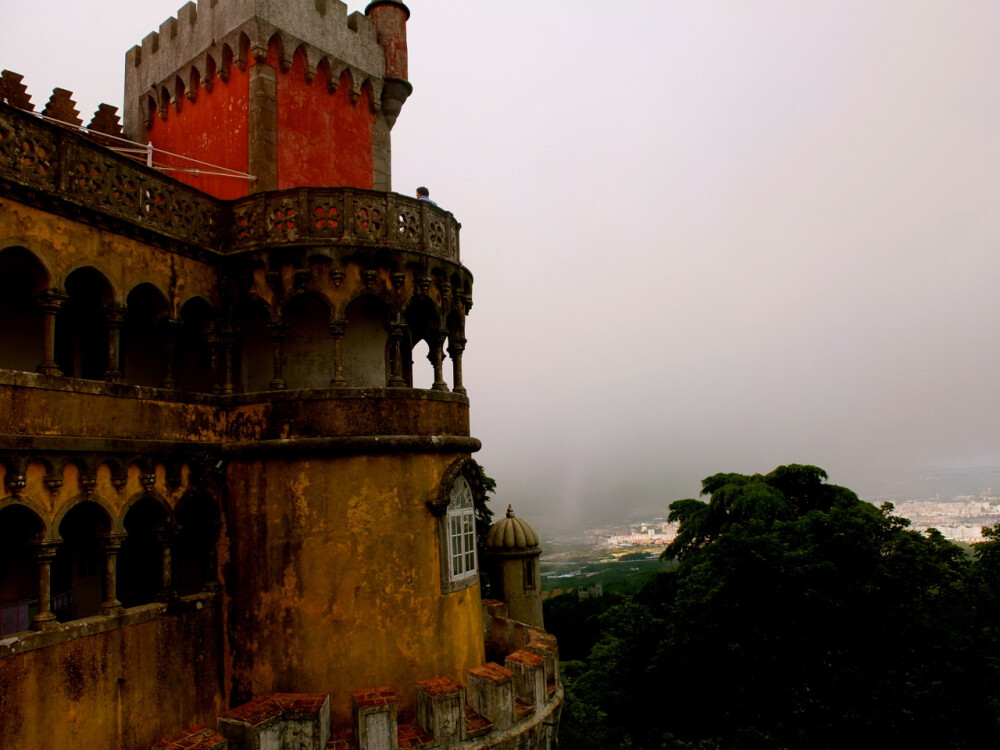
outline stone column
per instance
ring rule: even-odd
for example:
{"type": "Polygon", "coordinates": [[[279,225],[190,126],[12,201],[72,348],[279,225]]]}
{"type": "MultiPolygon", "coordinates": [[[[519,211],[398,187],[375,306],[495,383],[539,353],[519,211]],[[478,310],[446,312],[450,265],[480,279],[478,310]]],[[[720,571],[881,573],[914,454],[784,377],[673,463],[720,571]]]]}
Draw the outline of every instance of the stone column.
{"type": "Polygon", "coordinates": [[[58,290],[51,289],[38,294],[36,298],[39,307],[44,315],[43,340],[43,361],[37,366],[36,371],[43,374],[53,376],[59,376],[63,374],[55,362],[55,336],[56,316],[64,301],[68,299],[68,295],[58,290]]]}
{"type": "Polygon", "coordinates": [[[347,382],[343,375],[343,339],[346,332],[346,321],[342,320],[338,320],[329,322],[329,329],[334,341],[334,370],[333,377],[329,384],[334,387],[343,387],[347,385],[347,382]]]}
{"type": "Polygon", "coordinates": [[[38,565],[39,585],[39,605],[38,612],[32,622],[32,629],[37,630],[43,630],[53,628],[57,623],[55,614],[51,610],[51,564],[56,555],[59,542],[46,541],[37,543],[34,549],[34,556],[38,565]]]}
{"type": "Polygon", "coordinates": [[[250,193],[277,190],[277,71],[266,63],[266,49],[255,51],[256,64],[249,68],[248,136],[249,144],[249,172],[258,178],[249,185],[250,193]]]}
{"type": "Polygon", "coordinates": [[[170,526],[156,529],[157,540],[161,549],[161,588],[157,596],[158,601],[169,601],[174,598],[175,593],[172,584],[172,564],[171,545],[174,535],[174,529],[170,526]]]}
{"type": "Polygon", "coordinates": [[[434,378],[432,386],[432,390],[443,391],[447,391],[448,387],[443,377],[443,352],[444,336],[440,334],[435,334],[429,341],[429,347],[428,358],[433,366],[434,378]]]}
{"type": "Polygon", "coordinates": [[[123,378],[120,369],[120,331],[124,318],[126,308],[118,305],[110,305],[105,308],[105,316],[108,327],[108,366],[104,377],[107,382],[122,382],[123,378]]]}
{"type": "Polygon", "coordinates": [[[213,524],[211,535],[212,539],[210,547],[205,563],[206,568],[203,572],[203,578],[205,582],[203,588],[206,591],[210,591],[214,592],[219,590],[220,586],[218,579],[218,547],[221,528],[221,524],[213,524]]]}
{"type": "Polygon", "coordinates": [[[270,389],[275,390],[285,389],[287,385],[282,376],[283,367],[282,346],[282,342],[287,335],[288,327],[280,324],[268,324],[268,330],[272,338],[274,349],[274,375],[273,379],[269,384],[270,389]]]}
{"type": "Polygon", "coordinates": [[[453,368],[453,391],[458,393],[465,394],[466,390],[463,384],[462,361],[463,354],[467,341],[467,339],[459,335],[453,335],[450,339],[448,349],[448,353],[452,360],[453,368]]]}
{"type": "Polygon", "coordinates": [[[117,598],[117,555],[121,548],[125,534],[108,534],[102,538],[101,542],[105,556],[104,599],[99,606],[100,613],[104,615],[112,615],[120,613],[123,608],[121,603],[117,598]]]}
{"type": "Polygon", "coordinates": [[[406,387],[406,382],[402,376],[402,357],[401,344],[405,329],[405,325],[400,323],[390,323],[389,328],[390,358],[390,369],[388,381],[388,387],[406,387]]]}
{"type": "Polygon", "coordinates": [[[164,376],[160,385],[163,388],[172,390],[177,388],[176,375],[176,338],[182,326],[182,321],[174,318],[165,318],[161,324],[164,328],[165,340],[165,359],[164,376]]]}
{"type": "Polygon", "coordinates": [[[233,360],[232,353],[236,335],[231,331],[217,331],[213,335],[213,348],[216,372],[215,383],[212,389],[214,393],[222,395],[232,395],[235,391],[233,380],[233,360]]]}

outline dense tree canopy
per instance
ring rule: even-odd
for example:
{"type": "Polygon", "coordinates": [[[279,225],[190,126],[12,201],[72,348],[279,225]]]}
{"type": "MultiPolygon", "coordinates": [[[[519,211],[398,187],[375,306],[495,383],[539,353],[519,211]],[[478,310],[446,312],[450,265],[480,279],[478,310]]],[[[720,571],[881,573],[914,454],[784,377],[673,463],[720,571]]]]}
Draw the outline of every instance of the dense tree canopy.
{"type": "Polygon", "coordinates": [[[637,596],[603,615],[603,636],[584,663],[570,664],[563,735],[567,748],[642,748],[967,748],[1000,741],[1000,525],[990,530],[972,559],[933,530],[925,534],[907,529],[909,521],[892,515],[892,505],[874,507],[843,487],[827,484],[825,471],[813,466],[789,465],[765,475],[716,474],[702,483],[709,501],[686,499],[671,504],[670,519],[681,522],[678,536],[664,553],[680,562],[678,570],[653,577],[637,596]]]}

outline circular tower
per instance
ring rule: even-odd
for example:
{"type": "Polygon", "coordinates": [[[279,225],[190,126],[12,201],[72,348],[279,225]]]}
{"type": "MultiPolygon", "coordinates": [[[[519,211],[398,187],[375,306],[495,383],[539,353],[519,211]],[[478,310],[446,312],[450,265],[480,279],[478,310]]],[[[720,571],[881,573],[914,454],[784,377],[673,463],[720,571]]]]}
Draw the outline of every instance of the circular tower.
{"type": "Polygon", "coordinates": [[[540,628],[544,628],[541,598],[541,582],[539,562],[540,551],[538,534],[526,521],[515,516],[512,506],[508,506],[506,517],[495,523],[489,530],[485,544],[486,552],[492,560],[502,589],[501,597],[507,604],[509,616],[514,619],[540,628]]]}

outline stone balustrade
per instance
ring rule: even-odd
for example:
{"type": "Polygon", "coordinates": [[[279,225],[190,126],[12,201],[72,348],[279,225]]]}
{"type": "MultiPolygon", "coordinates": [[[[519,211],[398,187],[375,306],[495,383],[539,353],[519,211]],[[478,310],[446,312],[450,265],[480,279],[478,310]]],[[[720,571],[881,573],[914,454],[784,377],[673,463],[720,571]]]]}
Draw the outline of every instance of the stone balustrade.
{"type": "Polygon", "coordinates": [[[47,122],[15,107],[0,103],[0,195],[7,194],[31,204],[44,201],[46,208],[98,226],[119,223],[147,232],[150,239],[175,245],[179,241],[194,251],[228,254],[299,245],[314,247],[359,246],[418,253],[459,264],[459,224],[450,213],[430,203],[392,193],[345,187],[302,188],[254,194],[234,201],[222,201],[168,177],[131,158],[109,150],[75,130],[47,122]]]}

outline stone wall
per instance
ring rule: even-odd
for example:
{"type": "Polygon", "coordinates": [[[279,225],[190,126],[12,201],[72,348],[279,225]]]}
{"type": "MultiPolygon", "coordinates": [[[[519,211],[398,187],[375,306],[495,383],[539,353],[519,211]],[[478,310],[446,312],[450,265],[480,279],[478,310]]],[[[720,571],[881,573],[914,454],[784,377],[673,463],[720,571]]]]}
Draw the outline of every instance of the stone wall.
{"type": "Polygon", "coordinates": [[[106,750],[135,750],[149,747],[156,739],[193,720],[210,721],[226,706],[220,638],[222,613],[215,600],[188,596],[170,611],[164,603],[136,607],[114,617],[95,617],[62,625],[54,630],[0,638],[0,747],[22,750],[51,750],[55,748],[90,748],[106,750]]]}

